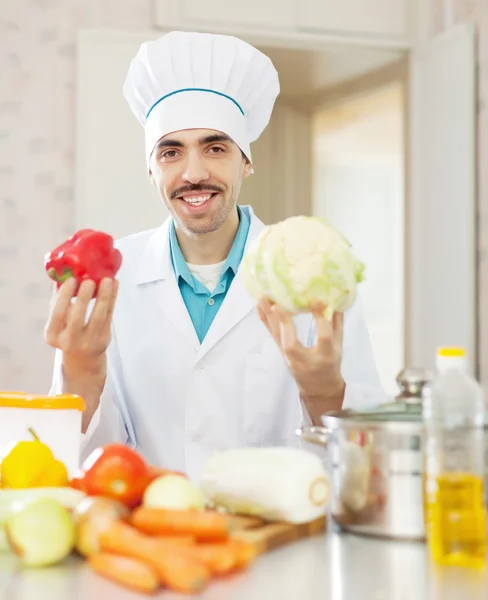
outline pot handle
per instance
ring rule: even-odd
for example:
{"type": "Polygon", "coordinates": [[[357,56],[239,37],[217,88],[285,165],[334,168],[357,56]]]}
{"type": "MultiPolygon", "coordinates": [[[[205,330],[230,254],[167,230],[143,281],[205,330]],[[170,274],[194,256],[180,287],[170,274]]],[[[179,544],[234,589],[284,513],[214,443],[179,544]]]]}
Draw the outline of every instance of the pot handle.
{"type": "Polygon", "coordinates": [[[329,442],[330,434],[329,430],[327,428],[320,426],[304,426],[296,430],[296,435],[303,440],[310,443],[324,447],[327,447],[329,442]]]}

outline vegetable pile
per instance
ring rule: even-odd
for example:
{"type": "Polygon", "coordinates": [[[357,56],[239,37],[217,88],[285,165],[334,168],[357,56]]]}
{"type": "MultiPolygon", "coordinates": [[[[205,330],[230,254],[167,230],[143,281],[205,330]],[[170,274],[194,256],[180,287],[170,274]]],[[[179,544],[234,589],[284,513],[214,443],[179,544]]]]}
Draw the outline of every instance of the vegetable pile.
{"type": "Polygon", "coordinates": [[[263,297],[293,313],[310,311],[314,304],[320,303],[326,310],[326,316],[330,319],[334,312],[343,312],[353,304],[356,296],[356,285],[364,279],[365,265],[353,255],[349,241],[324,218],[295,216],[265,228],[257,239],[250,243],[241,264],[241,273],[243,280],[251,295],[257,300],[263,297]]]}
{"type": "MultiPolygon", "coordinates": [[[[14,551],[23,567],[45,567],[58,564],[73,553],[85,558],[94,572],[123,586],[145,593],[152,593],[163,587],[183,593],[200,593],[213,579],[247,569],[258,556],[255,545],[241,539],[234,530],[235,514],[260,516],[264,520],[303,523],[323,515],[329,498],[329,483],[320,460],[313,454],[293,448],[247,448],[220,453],[208,460],[198,487],[185,474],[148,465],[139,453],[123,445],[109,444],[94,451],[83,464],[79,472],[65,485],[42,487],[42,480],[30,473],[32,459],[22,463],[22,456],[32,457],[32,450],[42,443],[35,437],[31,442],[18,442],[3,459],[0,471],[8,475],[2,482],[0,495],[0,551],[14,551]],[[12,478],[10,470],[14,458],[18,474],[12,478]],[[27,480],[34,484],[29,488],[24,486],[27,480]],[[29,471],[29,478],[23,475],[23,470],[29,471]]],[[[41,454],[46,465],[55,460],[45,446],[41,454]]]]}

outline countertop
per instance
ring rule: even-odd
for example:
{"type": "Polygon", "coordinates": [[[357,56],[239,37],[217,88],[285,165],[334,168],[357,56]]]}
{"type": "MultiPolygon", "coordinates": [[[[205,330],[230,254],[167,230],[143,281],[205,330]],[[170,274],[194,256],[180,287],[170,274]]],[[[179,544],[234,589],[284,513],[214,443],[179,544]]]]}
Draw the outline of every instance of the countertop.
{"type": "MultiPolygon", "coordinates": [[[[153,598],[164,600],[182,600],[186,598],[200,598],[206,600],[466,600],[488,600],[488,573],[463,569],[435,568],[431,565],[425,545],[418,543],[377,540],[333,531],[327,534],[290,544],[260,557],[248,572],[224,580],[212,582],[204,593],[198,596],[184,596],[163,590],[153,598]]],[[[149,597],[131,592],[94,574],[81,559],[70,557],[63,565],[42,569],[20,568],[16,558],[8,554],[0,554],[0,600],[135,600],[149,597]]]]}

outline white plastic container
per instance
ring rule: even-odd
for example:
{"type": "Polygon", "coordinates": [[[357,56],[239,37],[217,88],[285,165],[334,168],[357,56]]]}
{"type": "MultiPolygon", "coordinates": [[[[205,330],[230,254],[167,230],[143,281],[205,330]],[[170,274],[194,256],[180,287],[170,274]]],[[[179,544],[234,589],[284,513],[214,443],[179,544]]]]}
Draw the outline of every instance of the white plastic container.
{"type": "Polygon", "coordinates": [[[28,429],[33,429],[40,441],[47,445],[53,453],[56,459],[60,460],[66,467],[70,478],[79,467],[82,419],[82,413],[85,408],[84,401],[80,396],[72,395],[43,396],[16,392],[0,392],[0,459],[8,453],[14,444],[20,441],[30,441],[34,439],[28,429]]]}

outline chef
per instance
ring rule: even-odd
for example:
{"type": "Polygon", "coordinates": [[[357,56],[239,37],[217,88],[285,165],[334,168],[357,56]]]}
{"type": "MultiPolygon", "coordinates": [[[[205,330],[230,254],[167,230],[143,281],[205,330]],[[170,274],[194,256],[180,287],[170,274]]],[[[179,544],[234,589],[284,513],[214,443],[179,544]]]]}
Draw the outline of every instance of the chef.
{"type": "Polygon", "coordinates": [[[57,349],[51,393],[76,393],[83,396],[87,406],[83,419],[83,457],[99,445],[117,441],[136,447],[150,463],[187,472],[193,478],[198,478],[206,458],[216,451],[245,446],[297,445],[296,429],[304,423],[320,423],[320,415],[330,410],[375,404],[384,400],[359,299],[344,315],[336,313],[331,324],[324,319],[320,305],[313,313],[293,317],[263,300],[256,306],[239,276],[239,265],[248,244],[265,227],[250,207],[237,204],[242,182],[254,172],[250,146],[267,126],[279,89],[278,75],[269,57],[235,37],[202,33],[173,32],[142,45],[130,66],[124,87],[125,98],[144,129],[148,173],[170,215],[160,227],[121,239],[117,244],[124,258],[116,280],[104,279],[93,301],[94,282],[83,282],[74,303],[75,281],[67,280],[55,294],[45,332],[47,343],[57,349]]]}

